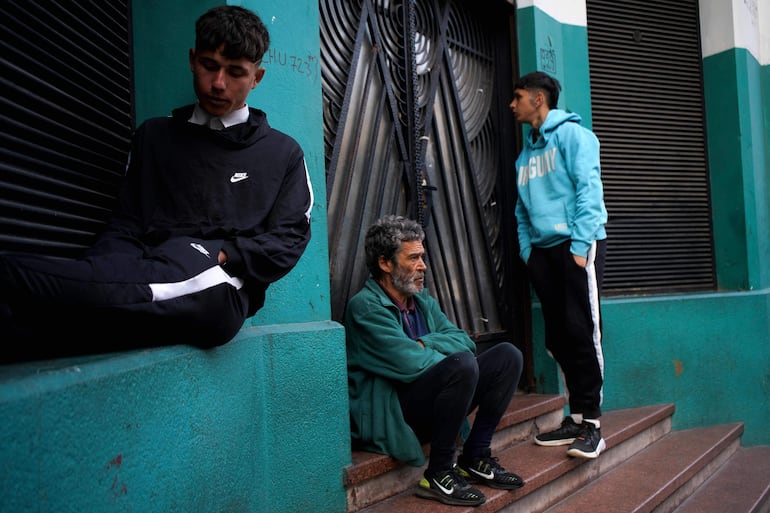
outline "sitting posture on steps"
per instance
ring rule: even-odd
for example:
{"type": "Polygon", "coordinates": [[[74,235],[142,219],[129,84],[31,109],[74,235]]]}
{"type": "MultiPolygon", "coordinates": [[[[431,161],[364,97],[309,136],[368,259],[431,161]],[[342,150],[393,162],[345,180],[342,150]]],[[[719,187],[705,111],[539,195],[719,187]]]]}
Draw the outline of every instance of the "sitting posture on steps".
{"type": "Polygon", "coordinates": [[[475,344],[468,334],[450,322],[424,286],[424,230],[418,222],[398,216],[385,216],[373,224],[366,233],[365,244],[366,263],[371,275],[361,290],[350,299],[345,313],[352,437],[362,449],[388,455],[415,466],[426,464],[421,444],[430,442],[429,461],[415,493],[419,496],[453,505],[478,506],[486,501],[485,494],[471,483],[503,489],[515,489],[525,484],[519,476],[502,468],[491,452],[492,437],[513,396],[522,372],[523,359],[520,350],[508,342],[498,343],[477,356],[475,344]],[[462,454],[455,459],[458,438],[462,439],[462,454]],[[468,416],[477,406],[478,410],[471,428],[468,416]]]}

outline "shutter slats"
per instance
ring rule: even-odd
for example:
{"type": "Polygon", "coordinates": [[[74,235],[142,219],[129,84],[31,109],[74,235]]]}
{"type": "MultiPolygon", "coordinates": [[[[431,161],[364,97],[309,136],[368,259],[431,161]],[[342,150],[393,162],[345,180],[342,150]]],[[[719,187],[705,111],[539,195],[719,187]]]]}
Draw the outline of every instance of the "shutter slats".
{"type": "Polygon", "coordinates": [[[0,21],[0,85],[4,92],[0,104],[0,249],[25,250],[49,254],[72,255],[90,244],[94,234],[102,227],[114,202],[117,184],[124,171],[133,122],[132,113],[129,5],[127,1],[101,2],[56,2],[7,0],[2,3],[0,21]]]}
{"type": "Polygon", "coordinates": [[[639,294],[659,292],[714,290],[715,283],[709,183],[706,155],[698,16],[696,0],[623,1],[587,0],[587,11],[593,128],[601,142],[602,173],[609,216],[607,260],[603,288],[605,294],[639,294]]]}

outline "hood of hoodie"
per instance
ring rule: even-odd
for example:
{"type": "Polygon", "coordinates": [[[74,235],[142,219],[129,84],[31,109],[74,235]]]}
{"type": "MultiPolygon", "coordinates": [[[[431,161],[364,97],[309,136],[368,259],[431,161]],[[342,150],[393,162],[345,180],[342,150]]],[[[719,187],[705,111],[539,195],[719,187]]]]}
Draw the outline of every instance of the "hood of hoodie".
{"type": "Polygon", "coordinates": [[[546,119],[539,130],[540,136],[537,141],[533,141],[534,130],[531,130],[527,137],[527,143],[534,148],[538,148],[546,146],[554,130],[563,123],[572,122],[581,124],[582,120],[580,115],[575,113],[569,112],[559,109],[551,109],[547,115],[546,119]]]}

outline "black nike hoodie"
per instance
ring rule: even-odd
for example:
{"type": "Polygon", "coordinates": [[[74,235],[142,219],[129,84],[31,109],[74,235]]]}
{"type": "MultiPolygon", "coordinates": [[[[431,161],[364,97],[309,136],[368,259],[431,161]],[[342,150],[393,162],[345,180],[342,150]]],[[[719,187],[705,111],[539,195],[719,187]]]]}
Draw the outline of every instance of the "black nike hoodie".
{"type": "Polygon", "coordinates": [[[252,108],[247,122],[218,131],[188,122],[195,105],[188,105],[174,110],[171,117],[149,119],[138,127],[134,136],[124,183],[119,194],[118,205],[108,226],[92,249],[97,254],[100,247],[108,249],[110,237],[132,237],[151,247],[176,236],[190,236],[207,241],[206,247],[216,250],[223,249],[228,257],[225,269],[230,275],[244,279],[249,296],[249,315],[253,315],[263,304],[268,285],[286,275],[296,264],[309,242],[312,191],[302,149],[292,137],[270,127],[263,111],[252,108]]]}

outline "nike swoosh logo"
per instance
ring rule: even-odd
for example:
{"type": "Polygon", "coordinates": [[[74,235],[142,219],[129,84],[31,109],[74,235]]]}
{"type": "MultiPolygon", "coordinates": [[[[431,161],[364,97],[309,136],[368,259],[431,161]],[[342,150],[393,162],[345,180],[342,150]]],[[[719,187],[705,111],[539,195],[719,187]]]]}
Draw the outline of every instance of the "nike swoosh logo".
{"type": "Polygon", "coordinates": [[[230,179],[231,183],[235,183],[248,179],[248,174],[246,173],[235,173],[230,179]]]}
{"type": "Polygon", "coordinates": [[[210,254],[206,248],[202,245],[198,243],[190,243],[190,246],[203,254],[208,257],[210,257],[210,254]]]}
{"type": "Polygon", "coordinates": [[[494,472],[490,471],[487,473],[480,472],[474,469],[468,469],[472,472],[477,475],[485,478],[486,479],[494,479],[494,472]]]}
{"type": "Polygon", "coordinates": [[[453,494],[454,490],[454,488],[446,488],[442,486],[439,482],[434,479],[433,481],[445,494],[449,495],[453,494]]]}

